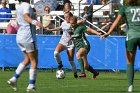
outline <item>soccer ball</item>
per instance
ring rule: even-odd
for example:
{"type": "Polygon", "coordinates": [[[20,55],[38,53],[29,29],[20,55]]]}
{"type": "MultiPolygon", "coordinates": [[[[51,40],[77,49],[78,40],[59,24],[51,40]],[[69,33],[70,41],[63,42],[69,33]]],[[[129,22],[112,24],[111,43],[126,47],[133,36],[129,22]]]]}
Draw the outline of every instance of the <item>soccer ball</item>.
{"type": "Polygon", "coordinates": [[[60,79],[64,79],[65,78],[65,74],[64,70],[57,70],[56,73],[56,78],[60,79]]]}

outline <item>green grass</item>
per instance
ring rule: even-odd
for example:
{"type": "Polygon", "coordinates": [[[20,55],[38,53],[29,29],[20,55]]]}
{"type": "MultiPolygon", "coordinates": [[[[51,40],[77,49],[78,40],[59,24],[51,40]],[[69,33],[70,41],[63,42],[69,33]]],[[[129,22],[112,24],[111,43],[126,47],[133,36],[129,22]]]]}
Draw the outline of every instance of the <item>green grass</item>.
{"type": "MultiPolygon", "coordinates": [[[[72,72],[66,72],[66,78],[64,79],[56,79],[55,76],[55,72],[45,71],[40,71],[38,72],[37,81],[37,89],[36,93],[128,93],[127,90],[127,84],[126,75],[123,71],[123,73],[117,72],[118,73],[110,72],[100,72],[100,74],[97,78],[96,80],[91,80],[92,75],[91,73],[87,73],[87,77],[85,78],[79,78],[77,79],[73,78],[73,76],[72,72]]],[[[0,93],[14,93],[12,89],[6,83],[7,80],[12,76],[14,72],[12,71],[0,71],[0,93]]],[[[26,88],[28,85],[28,71],[25,71],[19,79],[18,81],[18,85],[19,91],[15,92],[18,93],[26,93],[26,88]]],[[[140,93],[140,73],[138,72],[136,72],[135,75],[135,83],[134,81],[135,88],[135,92],[133,93],[140,93]]]]}

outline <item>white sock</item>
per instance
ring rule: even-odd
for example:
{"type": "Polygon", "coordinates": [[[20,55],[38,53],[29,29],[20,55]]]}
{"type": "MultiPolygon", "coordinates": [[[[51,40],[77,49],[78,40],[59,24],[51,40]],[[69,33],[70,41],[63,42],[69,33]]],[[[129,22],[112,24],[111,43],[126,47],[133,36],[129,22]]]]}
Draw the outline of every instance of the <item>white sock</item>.
{"type": "Polygon", "coordinates": [[[56,51],[54,51],[54,57],[58,64],[62,64],[61,58],[59,53],[56,51]]]}
{"type": "Polygon", "coordinates": [[[75,65],[74,61],[70,61],[70,63],[72,67],[72,71],[75,73],[77,73],[76,65],[75,65]]]}
{"type": "Polygon", "coordinates": [[[13,76],[10,80],[14,82],[16,82],[18,77],[20,76],[23,71],[25,67],[25,65],[24,65],[21,63],[20,63],[15,72],[13,76]]]}
{"type": "Polygon", "coordinates": [[[29,86],[34,87],[35,85],[36,78],[37,74],[37,70],[35,69],[30,69],[29,72],[29,86]]]}
{"type": "Polygon", "coordinates": [[[18,67],[15,72],[16,72],[16,74],[20,75],[23,71],[25,67],[25,64],[24,66],[21,62],[18,67]]]}

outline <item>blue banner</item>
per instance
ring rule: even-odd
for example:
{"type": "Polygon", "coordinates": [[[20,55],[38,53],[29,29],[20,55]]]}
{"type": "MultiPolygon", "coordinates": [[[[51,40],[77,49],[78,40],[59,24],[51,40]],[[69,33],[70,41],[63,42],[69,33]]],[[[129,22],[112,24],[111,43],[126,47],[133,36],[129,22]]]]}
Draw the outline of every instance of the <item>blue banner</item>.
{"type": "MultiPolygon", "coordinates": [[[[96,69],[103,70],[124,70],[126,69],[126,65],[125,46],[125,37],[121,37],[111,36],[103,40],[99,40],[101,39],[97,36],[87,36],[88,41],[89,40],[91,47],[91,49],[88,55],[88,63],[96,69]]],[[[0,35],[0,67],[17,67],[18,65],[23,59],[24,58],[22,53],[18,47],[16,43],[16,36],[14,35],[0,35]]],[[[37,36],[37,44],[39,52],[38,68],[57,68],[57,64],[54,58],[54,51],[59,41],[61,36],[37,36]]],[[[61,53],[61,57],[64,67],[64,68],[68,68],[70,69],[71,67],[69,63],[67,55],[66,50],[61,53]]],[[[135,61],[135,69],[140,69],[140,53],[138,50],[137,53],[135,61]]],[[[75,56],[74,60],[78,69],[80,68],[75,56]]]]}

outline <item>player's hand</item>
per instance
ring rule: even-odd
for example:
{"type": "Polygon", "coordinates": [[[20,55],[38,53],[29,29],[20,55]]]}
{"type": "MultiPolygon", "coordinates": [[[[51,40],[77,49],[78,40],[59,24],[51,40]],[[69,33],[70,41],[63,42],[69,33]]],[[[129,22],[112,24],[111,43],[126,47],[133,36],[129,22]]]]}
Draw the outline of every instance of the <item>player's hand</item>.
{"type": "Polygon", "coordinates": [[[39,21],[37,21],[36,26],[41,27],[43,27],[42,23],[39,21]]]}
{"type": "Polygon", "coordinates": [[[101,40],[107,37],[108,36],[110,35],[107,33],[106,33],[100,36],[100,38],[101,40]]]}
{"type": "Polygon", "coordinates": [[[51,31],[51,29],[47,27],[48,28],[44,28],[48,31],[51,31]]]}
{"type": "Polygon", "coordinates": [[[96,34],[99,36],[100,36],[103,34],[101,33],[96,34]]]}

